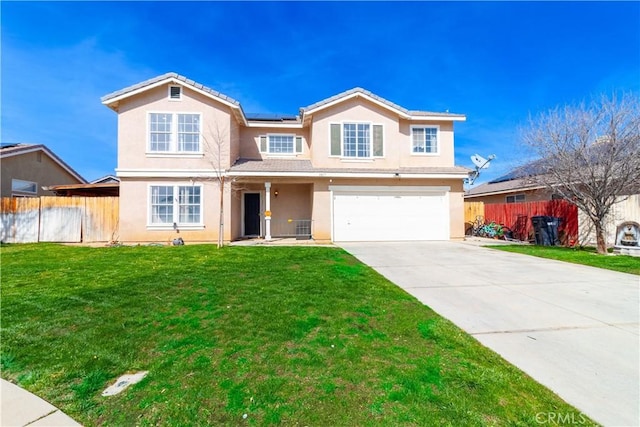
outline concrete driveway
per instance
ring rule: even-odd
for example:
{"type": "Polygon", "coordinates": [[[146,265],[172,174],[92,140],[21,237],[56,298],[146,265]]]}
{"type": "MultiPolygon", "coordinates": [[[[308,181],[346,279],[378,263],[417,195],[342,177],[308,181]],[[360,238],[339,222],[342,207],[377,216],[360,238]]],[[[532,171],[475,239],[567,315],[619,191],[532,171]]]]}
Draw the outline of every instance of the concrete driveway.
{"type": "Polygon", "coordinates": [[[403,242],[399,243],[345,243],[340,246],[436,311],[472,335],[479,341],[555,392],[566,401],[599,423],[612,426],[636,426],[640,423],[639,397],[640,377],[639,294],[640,280],[638,276],[483,248],[466,242],[403,242]]]}

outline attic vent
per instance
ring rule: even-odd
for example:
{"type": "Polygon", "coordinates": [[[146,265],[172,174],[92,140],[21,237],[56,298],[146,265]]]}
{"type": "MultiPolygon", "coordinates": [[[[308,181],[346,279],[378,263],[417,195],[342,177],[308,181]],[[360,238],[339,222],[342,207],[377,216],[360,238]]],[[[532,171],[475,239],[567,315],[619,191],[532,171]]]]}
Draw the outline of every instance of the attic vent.
{"type": "Polygon", "coordinates": [[[169,93],[169,98],[173,100],[180,100],[181,98],[181,86],[170,86],[169,93]]]}

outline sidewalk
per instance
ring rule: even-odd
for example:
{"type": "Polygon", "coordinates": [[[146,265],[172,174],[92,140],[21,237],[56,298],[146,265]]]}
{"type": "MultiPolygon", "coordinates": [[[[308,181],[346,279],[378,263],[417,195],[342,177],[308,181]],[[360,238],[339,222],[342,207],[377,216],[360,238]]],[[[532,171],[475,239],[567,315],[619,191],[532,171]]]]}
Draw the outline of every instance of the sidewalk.
{"type": "Polygon", "coordinates": [[[0,378],[0,426],[5,427],[16,426],[82,426],[51,404],[18,386],[0,378]]]}

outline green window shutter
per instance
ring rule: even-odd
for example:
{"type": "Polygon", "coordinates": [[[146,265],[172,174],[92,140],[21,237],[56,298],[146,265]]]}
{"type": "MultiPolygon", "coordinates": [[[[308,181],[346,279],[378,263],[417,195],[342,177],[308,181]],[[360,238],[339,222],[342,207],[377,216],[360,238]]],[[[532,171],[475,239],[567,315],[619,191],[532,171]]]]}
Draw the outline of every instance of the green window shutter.
{"type": "Polygon", "coordinates": [[[383,130],[383,125],[373,125],[373,157],[384,157],[383,130]]]}
{"type": "Polygon", "coordinates": [[[260,152],[267,152],[267,137],[265,136],[260,136],[260,152]]]}
{"type": "Polygon", "coordinates": [[[339,124],[331,124],[330,137],[331,135],[331,150],[330,155],[335,156],[341,156],[341,129],[340,131],[341,125],[339,124]]]}
{"type": "Polygon", "coordinates": [[[301,153],[303,152],[302,137],[298,136],[296,136],[295,139],[295,152],[297,153],[301,153]]]}

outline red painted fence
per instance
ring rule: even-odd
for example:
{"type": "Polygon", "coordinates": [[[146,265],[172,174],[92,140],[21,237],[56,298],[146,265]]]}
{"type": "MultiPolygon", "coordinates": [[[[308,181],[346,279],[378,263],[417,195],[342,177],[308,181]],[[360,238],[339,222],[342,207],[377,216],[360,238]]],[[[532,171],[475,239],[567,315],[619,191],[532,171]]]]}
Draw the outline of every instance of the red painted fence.
{"type": "Polygon", "coordinates": [[[536,216],[550,216],[562,218],[559,228],[560,239],[563,245],[571,244],[571,241],[576,242],[578,237],[578,211],[577,206],[564,200],[552,200],[535,202],[486,204],[484,206],[484,219],[485,223],[494,222],[508,226],[514,233],[514,238],[522,240],[529,240],[533,238],[533,229],[531,217],[536,216]]]}

